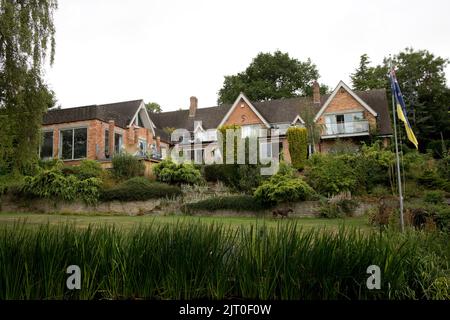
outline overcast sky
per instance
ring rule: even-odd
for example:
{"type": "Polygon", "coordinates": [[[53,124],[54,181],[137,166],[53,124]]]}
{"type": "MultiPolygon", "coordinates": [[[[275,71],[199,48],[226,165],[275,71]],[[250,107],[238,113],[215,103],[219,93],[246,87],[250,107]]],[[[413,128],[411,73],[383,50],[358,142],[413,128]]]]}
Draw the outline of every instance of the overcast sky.
{"type": "MultiPolygon", "coordinates": [[[[217,93],[222,85],[224,76],[243,71],[259,52],[272,52],[278,49],[302,61],[309,57],[317,65],[321,77],[319,81],[333,88],[342,80],[350,85],[349,76],[358,65],[360,55],[367,52],[373,63],[380,63],[383,57],[411,46],[416,49],[427,49],[436,55],[450,58],[450,0],[378,1],[324,1],[320,0],[304,1],[275,0],[271,1],[201,1],[75,0],[59,0],[59,8],[55,14],[56,34],[56,49],[55,64],[47,70],[46,80],[56,93],[58,104],[67,107],[140,99],[159,103],[165,111],[188,107],[190,95],[198,96],[199,107],[216,106],[217,93]]],[[[446,68],[448,82],[450,69],[446,68]]]]}

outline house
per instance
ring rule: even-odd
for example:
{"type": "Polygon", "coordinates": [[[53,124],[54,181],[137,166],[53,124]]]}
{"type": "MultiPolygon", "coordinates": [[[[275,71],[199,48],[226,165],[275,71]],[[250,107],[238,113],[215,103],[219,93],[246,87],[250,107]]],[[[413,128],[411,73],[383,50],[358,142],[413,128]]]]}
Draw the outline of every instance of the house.
{"type": "MultiPolygon", "coordinates": [[[[198,101],[196,97],[190,97],[190,109],[150,114],[151,119],[157,128],[184,128],[192,133],[192,158],[197,162],[215,157],[215,151],[214,144],[217,140],[216,129],[223,125],[238,124],[241,128],[242,137],[257,135],[259,129],[271,129],[275,128],[279,130],[279,150],[285,160],[290,162],[289,148],[285,133],[290,126],[305,126],[304,118],[307,111],[312,113],[314,121],[321,130],[320,140],[309,151],[328,152],[336,145],[337,140],[346,141],[355,146],[359,146],[360,142],[370,137],[377,136],[382,138],[384,145],[387,145],[392,134],[392,130],[387,98],[385,89],[362,91],[354,91],[341,80],[332,93],[325,95],[320,95],[320,87],[316,81],[313,86],[313,96],[272,100],[260,102],[252,102],[242,93],[238,96],[233,104],[204,108],[198,108],[198,101]],[[202,141],[201,145],[194,143],[198,140],[202,141]]],[[[260,139],[260,152],[263,157],[272,157],[272,144],[269,137],[260,139]]]]}
{"type": "MultiPolygon", "coordinates": [[[[110,166],[111,158],[114,153],[125,151],[135,155],[145,161],[149,169],[153,163],[166,157],[174,143],[169,135],[170,130],[185,129],[188,134],[188,144],[191,149],[191,159],[198,163],[210,162],[218,157],[217,129],[224,125],[236,124],[240,126],[242,137],[257,136],[260,129],[279,129],[278,146],[284,160],[290,162],[289,147],[286,137],[286,130],[292,126],[305,126],[304,115],[308,112],[313,115],[312,121],[321,129],[320,139],[309,149],[328,153],[336,144],[336,140],[346,141],[357,146],[359,142],[373,136],[382,137],[386,146],[392,134],[391,123],[385,89],[362,91],[354,91],[341,81],[331,94],[321,95],[318,83],[313,83],[313,97],[302,97],[256,102],[250,101],[242,92],[233,103],[212,107],[198,108],[198,99],[191,96],[189,109],[158,113],[147,112],[143,100],[128,101],[110,104],[51,110],[44,116],[43,129],[43,144],[40,149],[40,158],[59,158],[70,164],[76,164],[83,158],[99,160],[106,167],[110,166]]],[[[270,136],[259,139],[261,157],[273,158],[273,144],[275,140],[270,136]]]]}
{"type": "Polygon", "coordinates": [[[54,109],[47,112],[43,119],[43,142],[39,151],[41,159],[60,158],[67,164],[77,164],[83,159],[99,160],[103,167],[107,168],[111,166],[111,159],[114,153],[125,151],[142,159],[146,166],[146,172],[150,170],[152,163],[157,162],[166,154],[170,143],[160,138],[167,135],[155,126],[149,116],[143,100],[130,101],[100,105],[94,105],[63,109],[54,109]]]}

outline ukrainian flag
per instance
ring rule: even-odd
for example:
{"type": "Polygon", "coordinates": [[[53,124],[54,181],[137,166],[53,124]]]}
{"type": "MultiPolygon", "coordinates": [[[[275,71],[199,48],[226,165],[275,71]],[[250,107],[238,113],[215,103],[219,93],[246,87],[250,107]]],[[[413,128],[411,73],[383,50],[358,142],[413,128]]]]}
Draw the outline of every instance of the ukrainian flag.
{"type": "Polygon", "coordinates": [[[407,113],[405,104],[394,70],[391,70],[390,75],[392,93],[395,97],[397,108],[397,114],[399,119],[402,120],[405,126],[406,132],[408,138],[415,146],[418,150],[418,142],[411,127],[407,117],[407,113]]]}

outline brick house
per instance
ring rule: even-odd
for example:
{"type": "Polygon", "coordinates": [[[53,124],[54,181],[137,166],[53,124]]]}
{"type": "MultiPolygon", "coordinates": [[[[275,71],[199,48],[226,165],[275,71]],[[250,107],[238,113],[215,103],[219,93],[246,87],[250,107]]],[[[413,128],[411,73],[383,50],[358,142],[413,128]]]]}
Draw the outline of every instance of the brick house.
{"type": "MultiPolygon", "coordinates": [[[[315,122],[322,128],[320,139],[314,147],[310,146],[310,151],[328,152],[334,148],[338,139],[356,147],[363,141],[370,137],[377,136],[382,138],[384,145],[387,145],[392,134],[392,130],[387,98],[385,89],[362,91],[354,91],[341,81],[331,94],[321,95],[319,86],[316,81],[313,86],[313,96],[273,100],[261,102],[251,102],[242,92],[232,104],[206,108],[198,108],[198,101],[196,97],[191,97],[189,109],[153,114],[149,114],[157,128],[185,128],[191,132],[193,159],[210,159],[215,156],[214,142],[217,140],[216,129],[223,125],[237,124],[241,126],[243,137],[255,134],[259,128],[266,129],[275,128],[279,129],[279,150],[285,160],[290,161],[288,142],[285,133],[290,126],[305,126],[303,118],[308,109],[313,112],[315,122]],[[195,140],[201,140],[202,144],[193,145],[195,140]]],[[[267,157],[272,157],[272,144],[270,138],[260,139],[260,153],[267,157]]]]}
{"type": "Polygon", "coordinates": [[[49,111],[44,115],[42,133],[44,139],[39,151],[41,159],[59,158],[68,164],[78,164],[81,160],[86,158],[100,161],[105,168],[111,167],[111,159],[114,153],[125,151],[140,158],[144,161],[148,174],[153,162],[157,162],[168,151],[169,141],[162,140],[160,136],[168,136],[156,127],[150,118],[143,100],[130,101],[100,105],[94,105],[63,109],[54,109],[49,111]]]}
{"type": "MultiPolygon", "coordinates": [[[[151,164],[165,158],[173,144],[168,133],[171,129],[184,129],[188,131],[192,157],[197,163],[203,160],[210,161],[217,156],[217,129],[223,125],[236,124],[241,127],[243,137],[254,135],[261,129],[278,129],[280,134],[278,143],[280,152],[286,161],[290,161],[289,148],[285,133],[290,126],[305,126],[304,118],[307,110],[312,111],[315,123],[319,124],[322,132],[315,146],[310,146],[309,151],[328,152],[333,149],[338,139],[357,146],[359,142],[373,136],[383,137],[386,146],[392,134],[391,123],[385,89],[362,91],[354,91],[341,81],[330,95],[320,95],[319,85],[316,81],[313,86],[313,96],[273,100],[261,102],[252,102],[242,92],[236,99],[234,103],[199,109],[197,97],[191,97],[189,109],[157,113],[147,112],[143,100],[139,100],[66,109],[51,110],[44,116],[43,127],[43,144],[40,149],[40,158],[59,158],[70,164],[77,164],[83,158],[99,160],[105,168],[110,166],[112,154],[125,151],[143,159],[150,171],[151,164]]],[[[259,139],[261,156],[269,158],[273,157],[273,143],[270,136],[259,139]]]]}

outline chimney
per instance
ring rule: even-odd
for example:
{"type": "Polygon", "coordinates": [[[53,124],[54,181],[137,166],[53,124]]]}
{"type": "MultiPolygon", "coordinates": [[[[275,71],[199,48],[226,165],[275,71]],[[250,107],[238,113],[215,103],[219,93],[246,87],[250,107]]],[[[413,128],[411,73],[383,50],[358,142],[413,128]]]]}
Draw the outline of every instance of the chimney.
{"type": "Polygon", "coordinates": [[[190,117],[195,117],[197,107],[198,103],[198,99],[194,96],[191,96],[190,99],[189,116],[190,117]]]}
{"type": "Polygon", "coordinates": [[[315,80],[313,83],[313,103],[316,104],[320,104],[320,87],[319,83],[315,80]]]}

